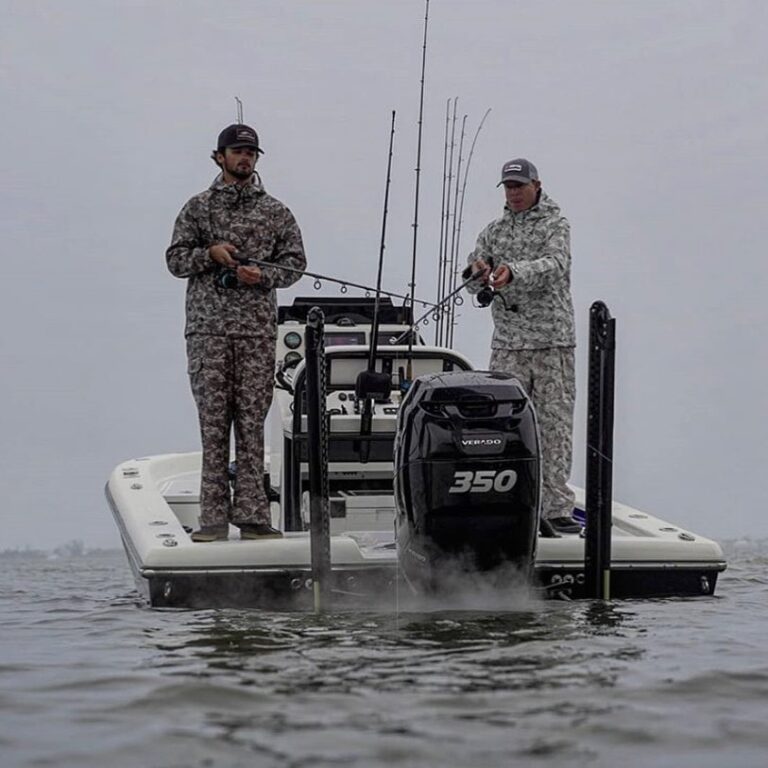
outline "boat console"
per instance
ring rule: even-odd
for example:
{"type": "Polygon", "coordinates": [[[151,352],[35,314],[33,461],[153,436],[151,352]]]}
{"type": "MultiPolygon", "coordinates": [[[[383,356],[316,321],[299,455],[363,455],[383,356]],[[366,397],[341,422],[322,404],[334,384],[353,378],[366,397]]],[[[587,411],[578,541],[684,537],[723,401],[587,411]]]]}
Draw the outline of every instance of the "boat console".
{"type": "MultiPolygon", "coordinates": [[[[332,532],[340,532],[347,526],[357,529],[356,513],[371,519],[364,501],[368,495],[373,498],[371,505],[381,510],[381,497],[391,498],[393,491],[393,455],[398,413],[410,381],[428,374],[471,370],[472,365],[464,356],[447,348],[428,346],[416,335],[410,351],[406,343],[410,329],[407,312],[385,301],[376,351],[376,371],[385,374],[393,382],[390,396],[373,402],[370,434],[361,435],[362,403],[356,394],[358,375],[367,370],[373,305],[371,300],[362,304],[334,300],[324,305],[298,298],[292,307],[281,309],[278,348],[278,369],[273,410],[270,462],[270,482],[279,495],[283,526],[286,531],[302,531],[306,524],[301,510],[307,508],[308,468],[306,397],[306,375],[303,354],[303,333],[298,332],[300,320],[312,306],[321,306],[328,317],[324,330],[327,392],[325,409],[329,419],[328,472],[333,511],[332,532]],[[302,337],[301,346],[291,334],[302,337]],[[342,337],[352,343],[338,344],[342,337]],[[280,358],[280,354],[288,347],[292,348],[280,358]],[[352,496],[357,504],[347,502],[352,496]]],[[[393,521],[392,516],[383,523],[385,530],[392,530],[393,521]]]]}

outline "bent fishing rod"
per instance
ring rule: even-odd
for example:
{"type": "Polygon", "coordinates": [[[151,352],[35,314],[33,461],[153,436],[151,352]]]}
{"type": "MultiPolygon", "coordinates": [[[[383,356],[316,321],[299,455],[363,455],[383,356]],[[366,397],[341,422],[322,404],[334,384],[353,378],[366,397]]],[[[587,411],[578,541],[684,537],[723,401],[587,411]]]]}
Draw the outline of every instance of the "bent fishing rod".
{"type": "Polygon", "coordinates": [[[346,293],[349,287],[361,289],[369,293],[377,294],[399,299],[435,309],[437,305],[429,301],[418,299],[414,299],[409,295],[404,295],[347,280],[295,268],[269,261],[234,254],[233,258],[238,262],[238,266],[254,266],[272,268],[288,271],[302,276],[315,278],[314,288],[320,290],[323,281],[339,284],[341,288],[341,293],[346,293]]]}
{"type": "MultiPolygon", "coordinates": [[[[466,278],[464,282],[447,295],[437,304],[412,323],[409,327],[398,336],[390,341],[390,344],[395,345],[399,344],[401,340],[408,336],[412,339],[412,332],[417,331],[422,323],[427,324],[427,319],[431,313],[436,321],[444,310],[444,306],[455,297],[457,297],[455,301],[459,305],[463,303],[463,299],[457,295],[471,282],[481,277],[484,273],[484,269],[480,269],[475,272],[470,273],[466,278]]],[[[466,277],[463,273],[462,277],[466,277]]]]}

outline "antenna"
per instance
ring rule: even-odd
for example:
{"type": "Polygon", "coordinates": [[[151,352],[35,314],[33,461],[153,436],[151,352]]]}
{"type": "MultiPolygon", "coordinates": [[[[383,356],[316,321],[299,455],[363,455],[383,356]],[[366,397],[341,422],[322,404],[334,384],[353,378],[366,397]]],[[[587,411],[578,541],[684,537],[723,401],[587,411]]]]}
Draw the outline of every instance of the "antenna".
{"type": "Polygon", "coordinates": [[[238,124],[243,124],[244,121],[243,116],[243,104],[239,97],[235,96],[235,100],[237,105],[237,110],[236,119],[238,124]]]}
{"type": "MultiPolygon", "coordinates": [[[[410,285],[411,309],[413,314],[415,291],[418,220],[420,171],[423,118],[425,71],[429,4],[429,0],[425,0],[425,12],[420,89],[420,102],[419,111],[416,172],[413,238],[412,268],[410,285]]],[[[407,367],[407,379],[410,383],[412,376],[412,359],[413,333],[409,337],[407,367]]]]}

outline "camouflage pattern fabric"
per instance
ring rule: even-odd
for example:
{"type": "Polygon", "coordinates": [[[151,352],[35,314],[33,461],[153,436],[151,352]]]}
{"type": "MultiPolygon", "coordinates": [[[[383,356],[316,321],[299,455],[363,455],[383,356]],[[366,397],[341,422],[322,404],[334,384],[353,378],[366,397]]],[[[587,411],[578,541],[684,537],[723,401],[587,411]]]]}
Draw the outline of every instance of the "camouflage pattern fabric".
{"type": "Polygon", "coordinates": [[[271,523],[269,505],[263,485],[264,467],[263,424],[272,400],[275,347],[273,342],[254,337],[234,337],[194,334],[187,337],[188,370],[199,417],[203,454],[200,498],[201,512],[200,523],[205,526],[232,523],[271,523]],[[230,432],[233,422],[237,465],[233,502],[230,496],[228,469],[230,453],[230,432]]]}
{"type": "Polygon", "coordinates": [[[186,337],[190,380],[199,415],[203,455],[200,498],[202,526],[216,525],[229,521],[236,523],[270,523],[270,512],[263,485],[264,421],[272,399],[277,327],[276,288],[289,286],[301,277],[300,273],[285,271],[281,266],[304,270],[306,262],[300,230],[289,208],[267,194],[256,173],[252,183],[241,186],[224,183],[220,174],[207,191],[192,197],[179,212],[166,256],[167,267],[174,276],[188,279],[186,298],[186,337]],[[217,280],[222,268],[208,256],[210,245],[229,242],[238,249],[237,255],[270,262],[275,266],[262,267],[263,279],[257,286],[237,282],[236,288],[223,288],[217,280]],[[230,496],[228,469],[231,431],[234,424],[237,465],[234,500],[230,496]]]}
{"type": "Polygon", "coordinates": [[[516,376],[533,401],[538,424],[542,457],[542,518],[548,519],[566,516],[570,517],[574,506],[574,494],[566,484],[571,472],[572,454],[572,435],[575,395],[574,348],[555,348],[551,349],[527,350],[492,349],[489,365],[490,370],[505,372],[516,376]]]}
{"type": "Polygon", "coordinates": [[[289,286],[300,278],[301,274],[281,270],[280,265],[303,271],[306,262],[300,230],[290,210],[279,201],[267,194],[256,174],[252,183],[241,186],[224,183],[220,174],[207,191],[190,198],[176,218],[171,244],[166,253],[167,268],[175,277],[188,278],[185,335],[198,334],[230,336],[253,336],[274,341],[276,337],[276,304],[275,289],[289,286]],[[270,262],[276,266],[262,267],[263,279],[260,284],[251,286],[240,282],[233,288],[222,288],[216,280],[222,268],[210,258],[208,250],[211,245],[230,242],[238,249],[237,255],[270,262]]]}
{"type": "MultiPolygon", "coordinates": [[[[515,212],[506,207],[502,216],[488,225],[479,235],[474,252],[468,258],[469,264],[480,257],[487,262],[492,257],[495,267],[506,263],[512,271],[513,280],[501,289],[491,308],[494,324],[492,349],[538,349],[575,346],[574,314],[570,286],[570,225],[557,204],[542,191],[538,202],[525,211],[515,212]]],[[[468,285],[469,292],[476,293],[483,287],[478,280],[468,285]]]]}

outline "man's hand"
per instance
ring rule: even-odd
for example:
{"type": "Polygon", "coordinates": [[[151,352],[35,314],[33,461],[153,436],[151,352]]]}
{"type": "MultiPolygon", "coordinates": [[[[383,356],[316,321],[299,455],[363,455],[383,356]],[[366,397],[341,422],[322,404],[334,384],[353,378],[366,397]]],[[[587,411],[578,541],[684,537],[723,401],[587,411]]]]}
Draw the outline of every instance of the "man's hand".
{"type": "Polygon", "coordinates": [[[491,273],[491,266],[481,258],[474,261],[471,266],[472,274],[478,276],[475,278],[479,280],[484,284],[488,284],[491,273]],[[482,274],[477,275],[478,272],[482,274]]]}
{"type": "Polygon", "coordinates": [[[212,260],[225,267],[236,268],[239,264],[234,260],[232,256],[238,250],[235,246],[229,243],[221,243],[209,247],[209,255],[212,260]]]}
{"type": "Polygon", "coordinates": [[[506,264],[502,264],[491,274],[489,282],[492,287],[497,290],[512,282],[512,273],[510,269],[506,264]]]}
{"type": "Polygon", "coordinates": [[[257,266],[239,266],[237,269],[237,276],[240,281],[249,285],[255,285],[261,282],[262,278],[262,270],[257,266]]]}

